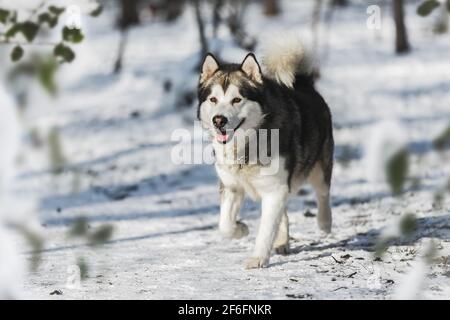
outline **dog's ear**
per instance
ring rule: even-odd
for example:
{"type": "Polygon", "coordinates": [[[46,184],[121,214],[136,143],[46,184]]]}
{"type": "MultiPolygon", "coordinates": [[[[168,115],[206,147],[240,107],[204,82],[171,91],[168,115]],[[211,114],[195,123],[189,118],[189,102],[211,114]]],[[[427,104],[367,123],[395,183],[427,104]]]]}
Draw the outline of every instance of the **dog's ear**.
{"type": "Polygon", "coordinates": [[[253,53],[249,53],[244,60],[241,65],[241,70],[251,79],[256,82],[260,83],[264,82],[262,80],[262,72],[259,64],[256,59],[255,55],[253,53]]]}
{"type": "Polygon", "coordinates": [[[207,80],[213,76],[216,71],[220,69],[220,66],[216,58],[210,53],[208,53],[205,58],[203,63],[202,68],[200,79],[200,84],[204,83],[207,80]]]}

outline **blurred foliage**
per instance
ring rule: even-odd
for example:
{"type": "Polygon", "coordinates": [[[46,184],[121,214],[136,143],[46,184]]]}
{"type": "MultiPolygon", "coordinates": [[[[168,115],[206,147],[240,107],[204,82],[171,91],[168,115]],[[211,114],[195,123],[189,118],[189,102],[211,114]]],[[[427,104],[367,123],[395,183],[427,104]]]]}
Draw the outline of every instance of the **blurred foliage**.
{"type": "Polygon", "coordinates": [[[77,218],[72,225],[69,231],[69,235],[72,236],[78,236],[76,237],[84,236],[87,234],[89,226],[88,225],[88,220],[84,217],[79,217],[81,218],[77,218]]]}
{"type": "MultiPolygon", "coordinates": [[[[419,5],[417,9],[417,13],[421,16],[427,16],[431,14],[435,9],[441,6],[441,2],[437,0],[427,0],[423,2],[423,3],[419,5]]],[[[450,0],[445,0],[447,9],[450,13],[450,0]]]]}
{"type": "Polygon", "coordinates": [[[374,249],[375,253],[374,254],[375,258],[381,258],[388,249],[393,242],[398,241],[407,240],[412,238],[416,230],[418,225],[417,218],[414,214],[406,213],[408,214],[404,214],[398,222],[399,235],[397,236],[380,237],[375,245],[374,249]]]}
{"type": "Polygon", "coordinates": [[[435,241],[431,240],[430,241],[427,245],[424,250],[423,257],[424,261],[429,265],[430,265],[435,262],[435,259],[437,255],[438,251],[438,247],[435,241]]]}
{"type": "Polygon", "coordinates": [[[90,244],[95,246],[104,244],[111,239],[114,229],[113,225],[107,224],[106,224],[99,227],[93,232],[89,234],[88,233],[88,237],[90,244]]]}
{"type": "Polygon", "coordinates": [[[446,147],[450,146],[450,124],[438,137],[433,140],[433,146],[439,151],[443,151],[446,147]]]}
{"type": "MultiPolygon", "coordinates": [[[[47,1],[45,1],[37,8],[36,8],[28,19],[19,22],[17,18],[18,15],[17,10],[8,10],[0,7],[0,22],[7,32],[0,34],[0,44],[16,44],[11,53],[11,60],[14,62],[20,61],[24,54],[23,46],[33,44],[37,44],[35,41],[40,31],[46,28],[53,29],[57,27],[61,16],[67,9],[64,7],[59,7],[52,5],[45,6],[47,1]],[[26,40],[25,44],[17,40],[18,35],[22,35],[26,40]]],[[[61,41],[58,43],[45,43],[45,45],[54,46],[53,54],[61,63],[66,62],[71,62],[75,59],[75,54],[72,49],[68,44],[76,44],[81,42],[84,38],[80,29],[63,26],[61,32],[61,41]]],[[[99,3],[96,8],[89,15],[96,17],[102,13],[102,7],[99,3]]]]}
{"type": "Polygon", "coordinates": [[[62,29],[62,33],[64,41],[75,43],[80,43],[84,39],[84,35],[82,33],[80,29],[72,29],[66,26],[62,29]]]}
{"type": "Polygon", "coordinates": [[[413,235],[414,232],[417,228],[417,220],[414,214],[407,214],[403,216],[404,217],[400,220],[399,227],[401,235],[405,237],[409,237],[413,235]]]}
{"type": "Polygon", "coordinates": [[[408,174],[409,168],[409,153],[407,149],[402,149],[392,156],[388,161],[386,165],[386,173],[388,182],[392,191],[394,195],[400,195],[403,191],[404,185],[408,174]]]}
{"type": "Polygon", "coordinates": [[[69,236],[83,238],[88,240],[89,245],[94,246],[102,245],[109,241],[112,237],[114,230],[114,226],[110,224],[104,224],[98,227],[94,230],[90,231],[90,228],[87,217],[78,217],[72,224],[68,232],[69,236]]]}
{"type": "Polygon", "coordinates": [[[81,280],[85,280],[88,276],[89,266],[85,258],[83,257],[78,257],[76,263],[80,271],[80,276],[81,280]]]}
{"type": "Polygon", "coordinates": [[[59,130],[56,128],[52,128],[50,132],[48,137],[49,151],[49,155],[52,171],[57,174],[62,173],[64,167],[67,162],[63,152],[60,136],[59,130]]]}
{"type": "Polygon", "coordinates": [[[61,59],[60,61],[72,62],[75,58],[75,54],[73,50],[68,46],[67,46],[61,42],[60,44],[56,45],[53,51],[54,56],[61,59]]]}
{"type": "MultiPolygon", "coordinates": [[[[23,60],[19,63],[14,66],[10,72],[8,76],[9,80],[13,82],[23,77],[27,77],[31,79],[36,78],[48,94],[53,96],[57,94],[58,89],[55,77],[58,70],[59,64],[57,60],[53,56],[49,55],[40,55],[34,54],[27,60],[23,60]]],[[[17,49],[22,52],[14,53],[15,49],[13,51],[13,55],[23,54],[23,49],[17,49]]]]}
{"type": "Polygon", "coordinates": [[[24,238],[28,244],[31,248],[31,252],[32,254],[30,267],[31,271],[36,271],[42,259],[41,253],[44,248],[44,241],[39,235],[23,225],[14,225],[18,231],[24,238]]]}
{"type": "Polygon", "coordinates": [[[58,69],[58,64],[56,60],[51,56],[47,56],[49,57],[44,57],[40,59],[36,65],[37,74],[40,82],[44,89],[51,95],[55,95],[57,92],[57,87],[55,79],[55,76],[58,69]]]}
{"type": "Polygon", "coordinates": [[[11,59],[14,63],[15,62],[21,59],[24,54],[24,52],[23,48],[19,45],[17,45],[13,50],[11,53],[11,59]]]}
{"type": "MultiPolygon", "coordinates": [[[[92,231],[88,220],[86,217],[79,217],[70,225],[68,232],[68,237],[75,237],[84,240],[86,240],[89,246],[97,247],[105,244],[112,238],[114,230],[114,226],[110,224],[105,224],[101,225],[92,231]]],[[[88,276],[89,266],[88,261],[84,257],[79,256],[76,263],[80,271],[80,276],[81,280],[85,280],[88,276]]]]}
{"type": "MultiPolygon", "coordinates": [[[[407,149],[402,149],[393,156],[388,162],[386,168],[388,180],[392,191],[395,195],[401,194],[406,179],[408,175],[409,167],[409,153],[407,149]]],[[[401,239],[408,239],[412,237],[417,229],[418,225],[416,216],[412,214],[405,214],[398,223],[398,227],[400,235],[399,237],[390,236],[388,237],[380,237],[375,246],[375,257],[382,257],[392,243],[401,239]]],[[[433,145],[437,152],[443,152],[450,144],[450,125],[444,131],[433,140],[433,145]]],[[[450,193],[450,178],[447,178],[445,185],[438,189],[434,194],[434,201],[433,206],[441,208],[446,195],[450,193]]],[[[431,244],[429,248],[427,249],[424,257],[428,264],[429,264],[436,251],[436,246],[431,244]]]]}

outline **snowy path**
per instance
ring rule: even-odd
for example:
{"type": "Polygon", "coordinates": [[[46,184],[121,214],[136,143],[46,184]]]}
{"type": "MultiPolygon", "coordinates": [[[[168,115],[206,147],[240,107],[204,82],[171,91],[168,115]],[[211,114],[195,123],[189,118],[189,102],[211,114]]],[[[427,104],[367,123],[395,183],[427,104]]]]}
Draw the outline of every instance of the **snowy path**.
{"type": "MultiPolygon", "coordinates": [[[[333,235],[322,239],[316,227],[314,198],[309,189],[289,203],[292,255],[272,257],[269,269],[245,271],[243,261],[251,253],[259,217],[257,204],[247,201],[242,216],[250,228],[250,237],[240,240],[224,241],[217,232],[219,201],[217,181],[212,167],[205,165],[177,166],[170,161],[172,129],[192,126],[184,119],[194,111],[170,112],[162,85],[165,75],[177,77],[177,65],[196,51],[196,32],[179,32],[193,29],[191,12],[170,28],[156,24],[134,31],[131,36],[135,42],[127,56],[127,67],[123,74],[112,79],[107,76],[111,47],[116,45],[116,35],[100,30],[83,46],[73,68],[79,70],[92,65],[86,73],[71,74],[54,112],[38,116],[38,120],[56,123],[61,131],[70,168],[59,176],[51,176],[42,162],[30,163],[19,177],[18,188],[24,193],[37,197],[39,202],[38,216],[45,229],[46,246],[41,267],[27,278],[25,289],[33,298],[80,299],[158,299],[185,298],[189,299],[292,298],[306,299],[391,298],[404,273],[409,271],[425,238],[435,238],[441,249],[439,261],[431,268],[426,284],[425,297],[450,298],[450,281],[447,260],[450,248],[450,200],[446,200],[442,209],[433,208],[433,191],[444,183],[450,175],[449,154],[441,156],[430,150],[430,141],[446,127],[450,119],[450,57],[439,53],[450,52],[449,35],[432,39],[425,33],[420,19],[410,12],[415,51],[409,57],[392,56],[391,25],[377,35],[365,28],[365,7],[336,13],[330,41],[330,56],[322,70],[323,76],[318,85],[334,114],[337,157],[349,151],[351,160],[347,165],[337,160],[333,183],[333,235]],[[422,177],[420,186],[406,192],[401,201],[392,198],[385,186],[365,182],[363,150],[372,124],[389,116],[400,120],[406,127],[414,151],[413,170],[422,177]],[[406,212],[415,214],[420,218],[417,236],[408,243],[391,247],[382,261],[374,261],[370,249],[381,229],[406,212]],[[88,217],[92,227],[111,222],[115,228],[113,239],[105,246],[95,249],[67,237],[68,225],[78,216],[88,217]],[[68,267],[75,263],[78,257],[84,257],[89,265],[88,277],[79,289],[67,289],[68,267]],[[63,295],[48,295],[56,289],[63,290],[63,295]]],[[[255,7],[248,13],[255,21],[249,27],[254,34],[264,24],[266,30],[294,26],[305,33],[309,32],[309,6],[299,14],[293,14],[302,4],[290,1],[283,25],[275,20],[267,23],[255,7]]],[[[244,53],[230,50],[226,55],[240,59],[244,53]]]]}

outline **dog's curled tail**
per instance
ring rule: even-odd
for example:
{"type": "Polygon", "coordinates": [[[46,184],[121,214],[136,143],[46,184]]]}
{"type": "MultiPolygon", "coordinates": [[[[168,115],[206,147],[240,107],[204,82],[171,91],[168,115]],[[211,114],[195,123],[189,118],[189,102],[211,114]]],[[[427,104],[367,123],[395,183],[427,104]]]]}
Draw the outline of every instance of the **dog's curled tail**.
{"type": "Polygon", "coordinates": [[[265,75],[281,84],[283,84],[290,88],[294,88],[295,84],[300,81],[313,84],[313,70],[314,62],[312,56],[305,47],[298,36],[293,34],[289,34],[285,35],[279,35],[272,37],[269,43],[264,47],[263,60],[263,64],[265,68],[265,75]]]}

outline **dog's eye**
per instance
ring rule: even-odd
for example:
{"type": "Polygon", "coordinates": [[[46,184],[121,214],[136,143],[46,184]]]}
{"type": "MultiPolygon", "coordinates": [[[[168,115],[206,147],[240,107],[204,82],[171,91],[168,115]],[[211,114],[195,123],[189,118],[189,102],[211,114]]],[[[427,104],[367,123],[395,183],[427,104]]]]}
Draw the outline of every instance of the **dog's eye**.
{"type": "Polygon", "coordinates": [[[232,100],[232,104],[237,104],[241,102],[243,100],[240,98],[235,98],[232,100]]]}
{"type": "Polygon", "coordinates": [[[218,103],[217,102],[217,98],[213,97],[212,97],[209,99],[211,103],[212,102],[214,104],[218,103]]]}

